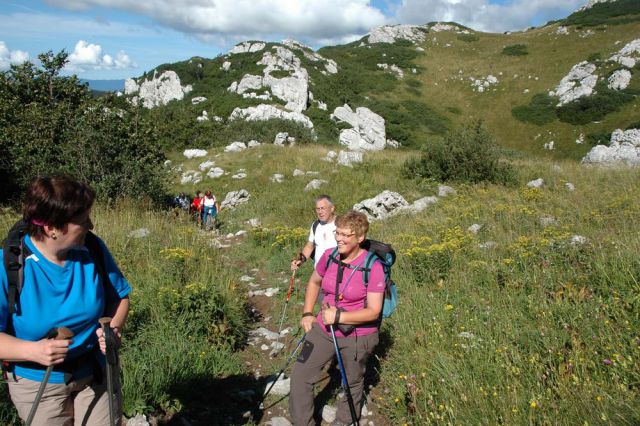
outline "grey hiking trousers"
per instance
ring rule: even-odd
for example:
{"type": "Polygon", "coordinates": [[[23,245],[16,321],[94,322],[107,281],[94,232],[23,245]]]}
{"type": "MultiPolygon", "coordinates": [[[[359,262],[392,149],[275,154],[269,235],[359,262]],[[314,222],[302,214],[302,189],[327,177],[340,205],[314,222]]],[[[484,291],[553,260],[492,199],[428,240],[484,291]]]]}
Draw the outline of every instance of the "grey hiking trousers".
{"type": "MultiPolygon", "coordinates": [[[[294,426],[305,426],[314,425],[313,419],[314,407],[314,385],[318,380],[322,367],[335,357],[335,351],[331,335],[323,332],[318,324],[314,323],[312,329],[306,336],[305,342],[292,371],[289,404],[289,409],[294,426]]],[[[356,412],[359,416],[363,401],[364,375],[368,358],[377,344],[379,336],[377,331],[369,335],[342,337],[337,338],[354,404],[356,408],[356,412]]],[[[346,395],[338,399],[336,420],[346,424],[352,423],[346,395]]]]}

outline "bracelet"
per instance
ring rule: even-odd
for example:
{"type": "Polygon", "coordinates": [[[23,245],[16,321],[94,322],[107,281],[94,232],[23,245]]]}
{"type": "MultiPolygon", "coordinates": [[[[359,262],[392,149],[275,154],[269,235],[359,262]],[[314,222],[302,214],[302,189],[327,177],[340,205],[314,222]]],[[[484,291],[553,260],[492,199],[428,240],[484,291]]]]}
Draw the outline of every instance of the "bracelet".
{"type": "Polygon", "coordinates": [[[313,317],[315,316],[313,312],[304,312],[302,315],[303,319],[305,317],[309,317],[309,316],[313,317]]]}
{"type": "Polygon", "coordinates": [[[340,315],[342,311],[342,309],[338,309],[336,312],[333,325],[338,325],[340,320],[340,315]]]}

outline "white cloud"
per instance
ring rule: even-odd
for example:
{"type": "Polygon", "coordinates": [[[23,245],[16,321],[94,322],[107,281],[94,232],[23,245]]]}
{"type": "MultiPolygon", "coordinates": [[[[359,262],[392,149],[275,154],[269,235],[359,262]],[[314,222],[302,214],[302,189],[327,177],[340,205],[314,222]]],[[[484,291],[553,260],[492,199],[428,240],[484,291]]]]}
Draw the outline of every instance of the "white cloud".
{"type": "Polygon", "coordinates": [[[382,12],[370,4],[370,0],[159,0],[151,1],[129,0],[48,0],[49,4],[62,8],[73,10],[85,10],[95,7],[117,8],[139,15],[151,18],[159,24],[202,39],[229,38],[236,39],[269,38],[274,35],[282,35],[301,38],[308,40],[337,39],[354,34],[366,34],[372,27],[384,24],[386,19],[382,12]]]}
{"type": "Polygon", "coordinates": [[[88,69],[98,70],[117,69],[122,69],[136,66],[124,51],[119,51],[115,59],[111,55],[102,53],[102,49],[101,45],[89,43],[83,40],[79,40],[76,44],[73,52],[69,54],[68,63],[65,67],[66,71],[77,72],[82,72],[88,69]]]}
{"type": "Polygon", "coordinates": [[[511,30],[520,30],[532,26],[532,19],[537,18],[541,23],[566,16],[585,4],[587,0],[514,0],[507,4],[498,4],[492,3],[488,0],[402,0],[396,12],[396,19],[400,22],[405,23],[422,24],[432,21],[453,21],[468,26],[473,29],[481,31],[499,32],[511,30]]]}
{"type": "Polygon", "coordinates": [[[20,64],[28,60],[29,56],[28,52],[20,50],[10,50],[4,41],[0,41],[0,71],[9,69],[11,64],[20,64]]]}

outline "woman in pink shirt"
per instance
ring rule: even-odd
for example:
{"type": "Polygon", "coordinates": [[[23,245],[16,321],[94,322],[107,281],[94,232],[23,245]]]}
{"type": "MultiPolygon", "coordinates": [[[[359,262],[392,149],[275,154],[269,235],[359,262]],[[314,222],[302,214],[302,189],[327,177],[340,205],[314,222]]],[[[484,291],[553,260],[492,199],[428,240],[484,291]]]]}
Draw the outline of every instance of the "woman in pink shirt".
{"type": "MultiPolygon", "coordinates": [[[[369,282],[366,286],[363,279],[363,266],[368,252],[360,246],[365,240],[369,225],[366,215],[355,211],[350,211],[337,217],[335,221],[336,226],[337,256],[331,256],[335,249],[328,249],[322,256],[309,280],[306,292],[302,318],[300,323],[306,333],[305,343],[292,372],[289,408],[295,426],[306,426],[313,423],[313,387],[323,366],[336,355],[328,325],[334,326],[350,389],[358,416],[362,407],[364,376],[367,360],[378,342],[378,334],[384,298],[385,280],[383,268],[379,261],[374,262],[369,273],[369,282]],[[324,294],[323,309],[316,315],[312,314],[321,288],[324,294]]],[[[345,396],[337,401],[336,425],[351,424],[352,420],[345,396]]]]}

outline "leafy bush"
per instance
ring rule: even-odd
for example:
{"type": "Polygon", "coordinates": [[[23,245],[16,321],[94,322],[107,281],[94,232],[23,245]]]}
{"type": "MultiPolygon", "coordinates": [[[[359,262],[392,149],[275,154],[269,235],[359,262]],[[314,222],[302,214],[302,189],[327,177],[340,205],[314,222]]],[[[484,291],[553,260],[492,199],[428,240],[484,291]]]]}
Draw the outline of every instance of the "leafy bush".
{"type": "Polygon", "coordinates": [[[591,146],[602,145],[609,145],[611,137],[611,132],[602,131],[604,132],[591,133],[586,135],[585,139],[587,143],[591,146]]]}
{"type": "Polygon", "coordinates": [[[564,20],[564,25],[589,26],[596,26],[604,24],[610,25],[623,24],[640,20],[640,3],[636,0],[618,0],[614,2],[606,2],[594,4],[591,8],[582,11],[578,11],[572,14],[564,20]]]}
{"type": "Polygon", "coordinates": [[[528,55],[527,46],[523,44],[516,44],[508,46],[507,46],[503,48],[502,53],[502,54],[510,56],[521,56],[528,55]]]}
{"type": "Polygon", "coordinates": [[[8,177],[1,188],[3,199],[16,197],[34,176],[64,172],[85,180],[96,188],[100,197],[112,199],[127,196],[135,198],[148,198],[159,201],[164,197],[165,176],[163,166],[164,156],[157,145],[153,125],[141,117],[138,109],[113,96],[93,98],[90,90],[75,77],[59,77],[59,73],[67,62],[67,53],[63,51],[55,55],[50,51],[38,56],[42,67],[26,62],[0,74],[0,148],[2,156],[0,175],[8,177]]]}
{"type": "Polygon", "coordinates": [[[479,40],[481,38],[475,34],[466,34],[462,33],[457,35],[457,39],[466,42],[474,42],[479,40]]]}
{"type": "Polygon", "coordinates": [[[522,122],[527,122],[538,125],[544,125],[552,122],[557,118],[556,113],[555,100],[547,94],[535,94],[528,105],[517,106],[512,109],[512,113],[513,117],[522,122]]]}
{"type": "Polygon", "coordinates": [[[501,161],[500,156],[495,140],[480,121],[472,125],[459,128],[445,136],[443,141],[436,141],[430,145],[420,158],[407,160],[403,166],[402,173],[405,178],[426,178],[441,182],[450,181],[457,181],[473,183],[484,182],[482,181],[504,184],[510,184],[515,183],[515,171],[510,164],[501,161]]]}
{"type": "Polygon", "coordinates": [[[557,115],[560,121],[576,125],[577,124],[581,125],[600,120],[608,114],[619,110],[621,106],[633,100],[635,96],[623,91],[616,91],[601,87],[596,94],[586,97],[580,98],[572,102],[557,108],[557,115]]]}

